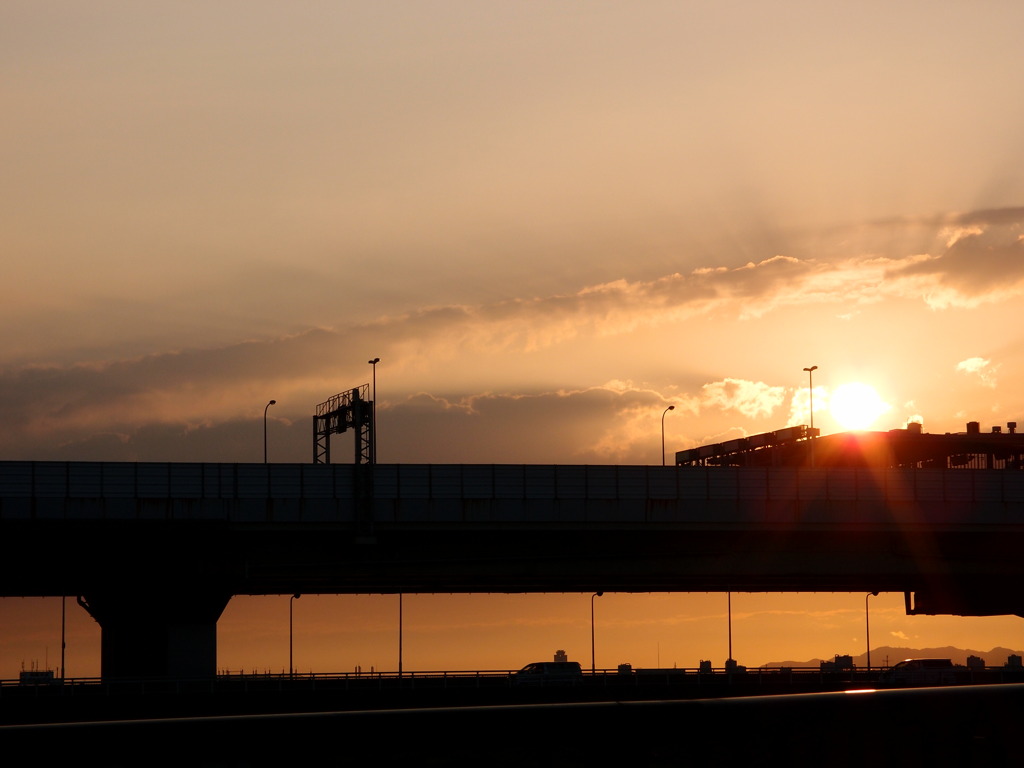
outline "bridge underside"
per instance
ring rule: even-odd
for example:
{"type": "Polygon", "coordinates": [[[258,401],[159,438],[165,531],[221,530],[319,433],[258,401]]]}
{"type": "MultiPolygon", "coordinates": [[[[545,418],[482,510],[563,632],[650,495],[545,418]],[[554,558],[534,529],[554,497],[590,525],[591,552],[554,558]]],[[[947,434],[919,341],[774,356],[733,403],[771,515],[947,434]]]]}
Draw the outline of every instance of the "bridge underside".
{"type": "Polygon", "coordinates": [[[1019,552],[1022,542],[1002,534],[980,532],[934,535],[872,531],[708,530],[688,528],[583,530],[566,528],[542,531],[510,527],[488,530],[424,529],[378,526],[372,535],[355,535],[349,526],[321,527],[314,533],[300,526],[274,526],[230,532],[218,524],[202,530],[165,523],[143,524],[150,545],[125,553],[123,523],[110,526],[103,544],[83,551],[78,537],[49,539],[47,558],[8,556],[0,567],[0,580],[7,594],[76,594],[103,629],[102,673],[105,678],[149,676],[197,677],[216,674],[216,622],[232,594],[455,593],[510,592],[887,591],[906,592],[909,613],[976,615],[1024,615],[1019,552]]]}
{"type": "Polygon", "coordinates": [[[7,546],[0,562],[0,595],[77,595],[103,629],[103,677],[214,675],[216,670],[216,621],[234,594],[496,592],[881,591],[906,593],[908,613],[1023,616],[1024,473],[992,470],[686,469],[655,467],[547,467],[468,465],[377,465],[371,470],[342,465],[124,465],[0,462],[0,532],[7,546]]]}
{"type": "MultiPolygon", "coordinates": [[[[94,543],[84,548],[72,527],[48,537],[45,557],[28,550],[7,552],[0,566],[0,595],[96,594],[102,592],[206,592],[216,585],[218,594],[482,592],[645,591],[922,591],[937,587],[967,594],[984,584],[987,591],[1017,593],[1024,566],[1019,555],[1024,538],[1000,532],[962,531],[945,533],[767,528],[756,530],[711,530],[701,527],[579,529],[568,527],[549,529],[503,527],[475,530],[378,525],[371,534],[356,534],[347,526],[278,525],[230,531],[222,525],[199,526],[161,522],[90,525],[94,543]],[[127,543],[128,526],[136,543],[127,543]]],[[[33,526],[10,524],[5,528],[12,537],[33,526]]]]}

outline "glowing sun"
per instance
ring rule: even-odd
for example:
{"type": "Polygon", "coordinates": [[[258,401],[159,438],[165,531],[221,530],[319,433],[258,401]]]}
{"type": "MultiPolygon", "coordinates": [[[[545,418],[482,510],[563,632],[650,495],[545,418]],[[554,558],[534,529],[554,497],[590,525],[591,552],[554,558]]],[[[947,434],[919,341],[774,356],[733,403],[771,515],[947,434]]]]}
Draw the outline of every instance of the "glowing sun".
{"type": "Polygon", "coordinates": [[[829,406],[832,417],[846,430],[860,430],[867,429],[882,415],[891,410],[891,406],[883,401],[876,390],[872,386],[858,382],[840,385],[831,394],[829,406]]]}

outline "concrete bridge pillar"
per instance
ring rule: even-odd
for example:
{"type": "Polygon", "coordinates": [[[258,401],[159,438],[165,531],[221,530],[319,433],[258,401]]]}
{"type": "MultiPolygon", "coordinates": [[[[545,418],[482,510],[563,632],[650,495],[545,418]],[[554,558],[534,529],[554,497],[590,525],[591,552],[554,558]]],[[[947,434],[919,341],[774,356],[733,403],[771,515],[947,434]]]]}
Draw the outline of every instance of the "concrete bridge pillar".
{"type": "Polygon", "coordinates": [[[167,592],[135,590],[106,590],[79,597],[78,601],[101,626],[101,675],[104,680],[145,677],[180,678],[214,677],[217,670],[216,624],[230,598],[230,594],[207,588],[203,590],[196,588],[167,592]]]}

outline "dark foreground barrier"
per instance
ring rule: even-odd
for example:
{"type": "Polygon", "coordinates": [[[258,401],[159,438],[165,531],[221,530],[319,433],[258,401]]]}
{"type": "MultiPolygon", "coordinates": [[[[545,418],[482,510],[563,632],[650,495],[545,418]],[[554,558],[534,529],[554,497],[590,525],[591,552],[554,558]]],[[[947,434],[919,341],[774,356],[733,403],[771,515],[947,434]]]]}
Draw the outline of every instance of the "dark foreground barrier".
{"type": "Polygon", "coordinates": [[[237,766],[596,766],[755,765],[878,766],[1013,765],[1020,756],[1020,728],[1024,705],[1024,684],[673,701],[565,704],[197,718],[0,727],[0,742],[8,755],[34,756],[46,764],[75,760],[107,766],[166,765],[237,766]]]}

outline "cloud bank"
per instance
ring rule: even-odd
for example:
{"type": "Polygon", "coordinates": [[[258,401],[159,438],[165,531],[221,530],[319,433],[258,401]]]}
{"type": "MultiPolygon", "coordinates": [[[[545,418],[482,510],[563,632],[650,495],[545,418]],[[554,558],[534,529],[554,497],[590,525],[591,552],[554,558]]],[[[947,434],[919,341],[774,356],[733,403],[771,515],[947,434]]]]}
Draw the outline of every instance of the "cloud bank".
{"type": "MultiPolygon", "coordinates": [[[[688,392],[659,392],[597,384],[592,389],[534,396],[520,431],[508,417],[518,402],[515,394],[418,394],[413,380],[424,370],[440,368],[469,353],[487,360],[511,359],[585,340],[598,345],[628,334],[700,320],[709,334],[717,323],[751,322],[783,308],[832,304],[843,309],[893,300],[914,300],[934,310],[975,307],[1019,296],[1024,290],[1024,209],[1016,208],[946,217],[933,228],[937,251],[893,257],[873,254],[830,261],[781,255],[733,267],[700,268],[644,281],[617,281],[582,287],[573,293],[469,305],[429,306],[354,327],[310,329],[276,338],[61,366],[8,366],[0,372],[1,456],[12,459],[81,451],[77,459],[126,454],[125,445],[152,440],[163,429],[181,436],[219,432],[229,452],[231,426],[253,422],[271,392],[279,400],[318,403],[347,383],[365,379],[366,349],[397,362],[390,407],[406,411],[438,434],[457,420],[483,416],[503,423],[523,446],[536,439],[538,425],[559,423],[564,435],[579,435],[579,445],[612,458],[629,454],[613,447],[634,444],[631,433],[652,435],[649,408],[671,403],[692,414],[716,408],[754,420],[772,416],[787,398],[784,387],[724,376],[688,392]],[[606,419],[615,412],[613,436],[588,433],[584,412],[606,419]]],[[[981,358],[970,358],[955,367],[993,387],[998,367],[981,358]]],[[[285,426],[299,415],[281,412],[279,424],[285,426]]],[[[500,370],[489,387],[501,393],[500,370]]]]}

